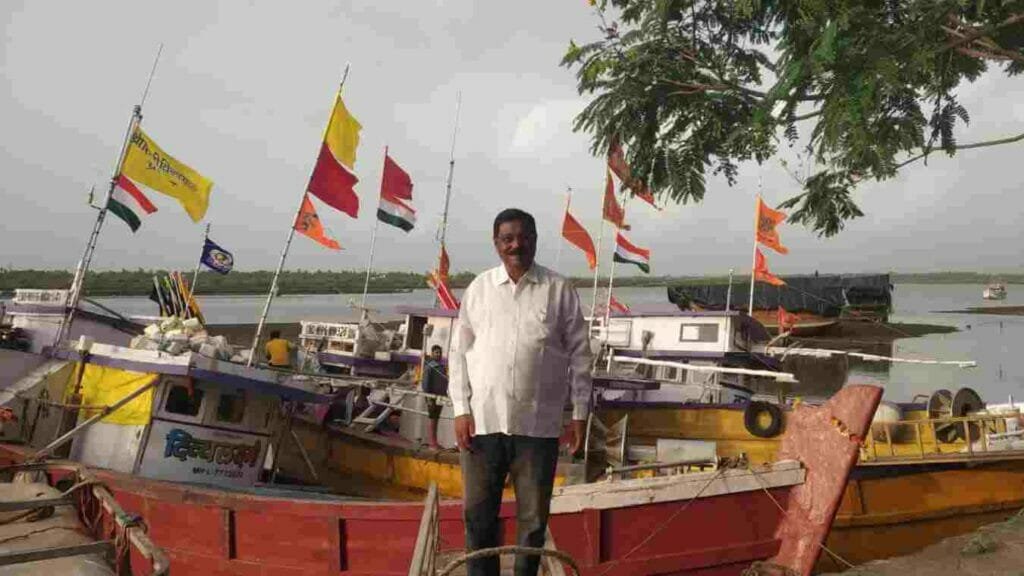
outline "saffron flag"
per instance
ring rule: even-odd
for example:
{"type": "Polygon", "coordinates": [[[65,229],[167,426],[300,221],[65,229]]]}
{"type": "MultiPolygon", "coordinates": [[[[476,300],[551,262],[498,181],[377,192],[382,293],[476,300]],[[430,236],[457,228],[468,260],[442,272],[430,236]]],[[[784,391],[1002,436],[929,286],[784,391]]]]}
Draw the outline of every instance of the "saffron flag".
{"type": "Polygon", "coordinates": [[[786,219],[786,214],[780,211],[775,210],[769,207],[758,196],[756,211],[757,228],[756,237],[757,242],[782,254],[786,254],[790,251],[782,244],[776,227],[786,219]]]}
{"type": "Polygon", "coordinates": [[[233,269],[233,255],[229,252],[207,238],[205,241],[201,258],[201,263],[221,274],[227,274],[233,269]]]}
{"type": "Polygon", "coordinates": [[[446,281],[441,280],[435,272],[430,272],[427,276],[427,282],[435,291],[442,308],[446,310],[459,310],[460,304],[452,292],[446,281]]]}
{"type": "Polygon", "coordinates": [[[783,308],[780,305],[777,310],[779,333],[788,331],[795,327],[799,320],[799,316],[788,312],[783,308]]]}
{"type": "Polygon", "coordinates": [[[594,270],[597,264],[597,255],[595,247],[591,237],[586,230],[570,213],[567,208],[564,217],[562,231],[562,236],[569,242],[577,247],[585,253],[590,270],[594,270]]]}
{"type": "Polygon", "coordinates": [[[326,247],[333,250],[341,250],[340,244],[335,240],[327,236],[323,226],[312,202],[307,193],[304,197],[300,211],[296,218],[294,225],[294,229],[326,247]]]}
{"type": "Polygon", "coordinates": [[[359,181],[354,172],[354,166],[361,127],[359,123],[347,110],[339,93],[336,99],[314,170],[307,187],[308,191],[332,207],[354,218],[358,218],[359,200],[353,187],[359,181]]]}
{"type": "Polygon", "coordinates": [[[151,214],[158,210],[138,187],[130,180],[122,174],[116,177],[113,191],[107,205],[108,210],[124,221],[130,228],[134,232],[141,226],[141,214],[151,214]]]}
{"type": "Polygon", "coordinates": [[[630,308],[626,305],[620,302],[612,295],[609,300],[609,309],[618,312],[622,314],[627,314],[630,312],[630,308]]]}
{"type": "Polygon", "coordinates": [[[449,281],[450,263],[449,256],[446,250],[446,246],[442,243],[441,248],[438,270],[438,276],[446,285],[449,281]]]}
{"type": "Polygon", "coordinates": [[[640,248],[629,242],[627,238],[619,232],[616,236],[616,248],[612,259],[616,262],[633,264],[637,266],[645,273],[650,273],[650,251],[647,249],[640,248]]]}
{"type": "Polygon", "coordinates": [[[399,228],[407,232],[413,229],[416,218],[414,209],[403,201],[412,199],[413,184],[409,175],[386,154],[385,155],[379,204],[377,214],[377,218],[381,221],[399,228]]]}
{"type": "Polygon", "coordinates": [[[214,183],[189,167],[167,154],[152,141],[138,126],[133,133],[123,160],[120,175],[126,178],[136,185],[141,185],[177,199],[193,221],[198,222],[204,217],[208,207],[210,192],[214,183]]]}
{"type": "Polygon", "coordinates": [[[766,261],[764,256],[760,249],[756,249],[754,274],[755,280],[764,282],[771,285],[780,286],[785,285],[785,282],[780,278],[772,274],[768,269],[766,261]]]}
{"type": "Polygon", "coordinates": [[[618,138],[614,138],[609,145],[608,156],[608,166],[624,185],[630,189],[634,196],[638,197],[646,202],[656,209],[661,210],[656,204],[652,193],[643,181],[632,177],[630,168],[626,162],[623,151],[619,142],[618,138]]]}
{"type": "Polygon", "coordinates": [[[619,204],[615,197],[615,188],[613,183],[611,169],[606,169],[606,183],[603,207],[603,218],[616,226],[619,230],[628,230],[629,226],[625,224],[625,215],[624,210],[619,204]]]}

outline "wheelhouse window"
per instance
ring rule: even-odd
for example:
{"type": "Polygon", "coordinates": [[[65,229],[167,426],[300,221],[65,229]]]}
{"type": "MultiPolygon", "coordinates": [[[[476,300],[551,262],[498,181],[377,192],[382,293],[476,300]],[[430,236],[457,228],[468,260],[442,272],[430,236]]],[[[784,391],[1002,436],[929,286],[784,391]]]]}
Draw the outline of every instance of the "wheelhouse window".
{"type": "Polygon", "coordinates": [[[680,337],[680,342],[718,342],[719,324],[685,324],[681,326],[680,337]]]}
{"type": "Polygon", "coordinates": [[[164,408],[167,413],[178,414],[193,417],[199,414],[202,405],[204,394],[204,390],[183,385],[173,385],[168,392],[164,408]]]}
{"type": "Polygon", "coordinates": [[[216,421],[223,422],[234,424],[238,424],[242,422],[245,416],[246,400],[244,393],[240,392],[235,394],[224,393],[220,394],[216,412],[216,421]]]}

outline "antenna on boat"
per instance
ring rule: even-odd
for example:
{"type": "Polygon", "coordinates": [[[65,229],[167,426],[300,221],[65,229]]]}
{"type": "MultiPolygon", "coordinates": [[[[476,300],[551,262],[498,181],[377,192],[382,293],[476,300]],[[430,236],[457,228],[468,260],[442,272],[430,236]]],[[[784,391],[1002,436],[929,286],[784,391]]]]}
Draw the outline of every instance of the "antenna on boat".
{"type": "Polygon", "coordinates": [[[455,117],[450,148],[449,164],[445,187],[445,197],[443,207],[442,219],[438,233],[438,240],[443,247],[446,241],[446,232],[455,163],[454,155],[457,135],[458,131],[461,108],[461,90],[457,94],[455,117]]]}
{"type": "MultiPolygon", "coordinates": [[[[160,44],[139,103],[134,106],[103,204],[97,208],[98,214],[85,248],[83,256],[76,270],[68,297],[66,314],[62,320],[53,344],[53,348],[57,348],[69,333],[74,320],[80,299],[85,278],[93,257],[100,232],[104,223],[111,197],[117,185],[117,179],[121,172],[123,163],[133,134],[141,122],[143,106],[148,95],[155,72],[162,53],[163,43],[160,44]]],[[[90,205],[92,205],[93,193],[90,191],[90,205]]]]}
{"type": "MultiPolygon", "coordinates": [[[[246,365],[251,367],[254,363],[256,352],[269,311],[272,301],[278,290],[278,283],[296,228],[296,223],[302,211],[307,192],[304,187],[295,216],[290,223],[286,242],[282,250],[280,258],[258,323],[246,365]]],[[[330,127],[333,120],[334,111],[337,107],[337,101],[340,97],[350,69],[350,64],[346,63],[342,78],[340,82],[336,99],[332,105],[332,109],[327,126],[330,127]]]]}

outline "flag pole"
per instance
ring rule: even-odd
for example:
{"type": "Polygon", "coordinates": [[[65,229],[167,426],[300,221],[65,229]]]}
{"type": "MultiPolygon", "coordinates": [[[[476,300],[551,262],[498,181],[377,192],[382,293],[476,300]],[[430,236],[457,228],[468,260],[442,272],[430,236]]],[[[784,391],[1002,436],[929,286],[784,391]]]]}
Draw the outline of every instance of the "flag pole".
{"type": "MultiPolygon", "coordinates": [[[[442,255],[444,254],[446,245],[446,234],[455,163],[454,155],[459,123],[461,108],[461,90],[457,94],[456,108],[450,150],[448,171],[446,176],[445,191],[442,218],[438,236],[441,249],[438,254],[438,271],[440,272],[442,261],[442,255]]],[[[435,290],[434,303],[435,308],[439,305],[440,301],[435,290]]]]}
{"type": "MultiPolygon", "coordinates": [[[[759,204],[755,204],[752,256],[750,288],[748,308],[748,315],[753,317],[754,293],[756,278],[756,265],[757,247],[758,243],[757,236],[759,222],[758,221],[758,208],[759,204]]],[[[760,202],[761,198],[761,186],[762,184],[761,177],[759,174],[757,201],[760,202]]]]}
{"type": "Polygon", "coordinates": [[[200,270],[202,263],[202,256],[205,251],[205,246],[208,239],[211,226],[208,222],[205,228],[203,247],[200,260],[198,261],[194,270],[193,278],[190,290],[189,297],[190,302],[193,299],[200,270]]]}
{"type": "MultiPolygon", "coordinates": [[[[366,300],[371,273],[377,232],[380,219],[375,215],[371,236],[371,241],[367,263],[367,267],[364,284],[361,303],[361,314],[366,316],[366,300]]],[[[381,182],[381,188],[383,191],[384,175],[386,167],[382,169],[381,182]]],[[[385,146],[385,167],[388,156],[388,146],[385,146]]],[[[379,194],[378,197],[378,211],[380,210],[381,200],[379,194]]]]}
{"type": "MultiPolygon", "coordinates": [[[[259,320],[246,365],[250,367],[254,365],[257,349],[271,304],[277,290],[279,277],[284,265],[290,246],[294,237],[295,227],[302,209],[307,192],[304,190],[287,236],[286,242],[284,246],[259,320]]],[[[349,73],[350,65],[346,63],[336,99],[340,98],[343,87],[349,73]]],[[[330,126],[333,119],[336,102],[334,102],[327,126],[330,126]]]]}
{"type": "Polygon", "coordinates": [[[600,256],[602,245],[605,223],[603,213],[603,199],[602,201],[602,214],[598,241],[596,249],[597,258],[594,273],[592,305],[590,315],[589,330],[588,334],[592,332],[596,310],[597,296],[598,282],[600,267],[600,256]]]}
{"type": "MultiPolygon", "coordinates": [[[[554,266],[555,271],[559,270],[560,261],[562,253],[564,242],[560,241],[558,244],[554,266]]],[[[567,215],[571,206],[572,190],[571,186],[567,186],[566,198],[567,196],[565,212],[567,215]]],[[[565,218],[563,214],[563,223],[565,218]]]]}
{"type": "MultiPolygon", "coordinates": [[[[610,315],[613,285],[616,267],[616,262],[614,258],[614,250],[610,271],[608,286],[608,290],[605,315],[604,320],[604,339],[607,343],[610,319],[610,315]]],[[[629,201],[624,190],[622,194],[623,218],[624,223],[626,203],[629,201]]],[[[617,248],[618,231],[616,237],[616,250],[617,248]]]]}
{"type": "Polygon", "coordinates": [[[731,304],[734,268],[729,268],[728,284],[725,310],[728,314],[731,304]]]}
{"type": "Polygon", "coordinates": [[[58,348],[62,342],[69,334],[74,321],[83,288],[86,275],[94,255],[98,238],[103,226],[112,194],[117,184],[117,179],[121,171],[131,138],[142,119],[142,109],[146,99],[162,52],[163,44],[161,43],[155,58],[143,93],[138,105],[133,107],[132,113],[109,185],[104,203],[100,208],[81,260],[73,280],[67,304],[68,308],[66,314],[62,320],[53,344],[53,348],[58,348]]]}

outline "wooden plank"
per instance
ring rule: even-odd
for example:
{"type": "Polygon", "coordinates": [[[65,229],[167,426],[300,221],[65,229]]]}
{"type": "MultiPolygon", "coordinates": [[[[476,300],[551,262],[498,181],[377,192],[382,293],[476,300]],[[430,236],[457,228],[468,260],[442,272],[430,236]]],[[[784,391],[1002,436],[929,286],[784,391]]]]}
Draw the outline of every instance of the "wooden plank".
{"type": "Polygon", "coordinates": [[[0,512],[8,512],[25,510],[29,510],[42,507],[70,505],[73,503],[69,497],[64,496],[55,498],[47,498],[12,501],[0,501],[0,512]]]}
{"type": "Polygon", "coordinates": [[[0,553],[0,566],[4,566],[57,558],[90,554],[109,554],[114,552],[114,545],[112,541],[100,541],[77,545],[45,548],[38,549],[6,552],[0,553]]]}

